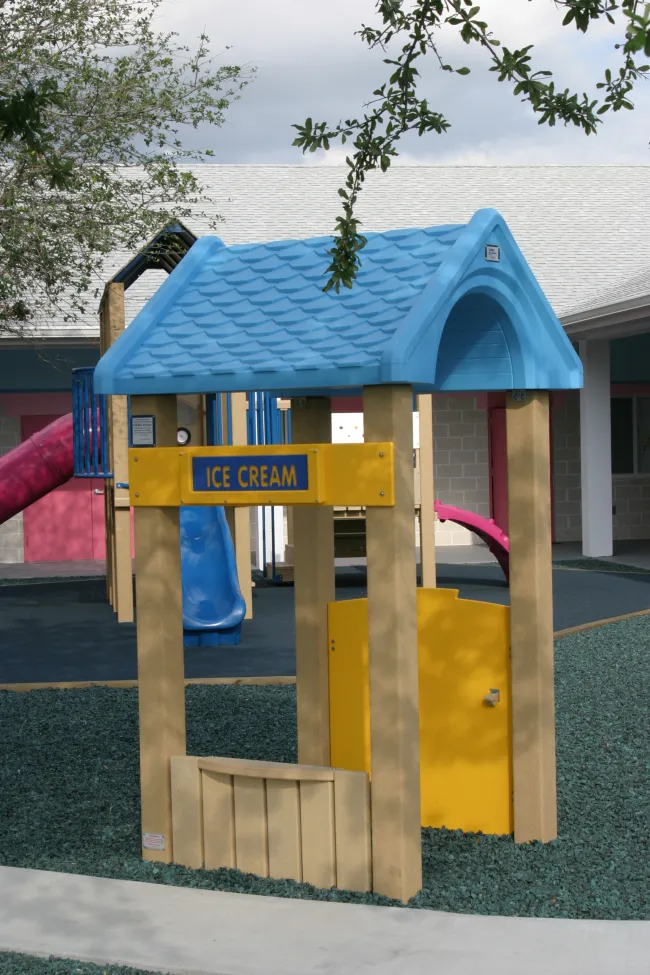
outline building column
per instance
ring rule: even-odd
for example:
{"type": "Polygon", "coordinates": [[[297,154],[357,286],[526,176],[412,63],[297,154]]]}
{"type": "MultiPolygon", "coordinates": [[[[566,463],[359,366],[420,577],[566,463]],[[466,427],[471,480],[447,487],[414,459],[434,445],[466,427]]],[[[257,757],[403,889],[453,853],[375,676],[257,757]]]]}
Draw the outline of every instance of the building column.
{"type": "Polygon", "coordinates": [[[611,417],[610,340],[588,340],[579,342],[579,352],[584,371],[584,385],[580,392],[581,484],[582,529],[582,552],[585,557],[604,557],[613,555],[612,478],[611,451],[611,417]]]}

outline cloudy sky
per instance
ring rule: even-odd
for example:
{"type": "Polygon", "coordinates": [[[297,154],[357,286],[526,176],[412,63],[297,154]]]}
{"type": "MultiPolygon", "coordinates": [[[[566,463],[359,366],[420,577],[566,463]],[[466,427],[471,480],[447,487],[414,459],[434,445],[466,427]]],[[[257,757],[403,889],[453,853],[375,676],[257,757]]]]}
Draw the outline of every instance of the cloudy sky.
{"type": "MultiPolygon", "coordinates": [[[[333,123],[344,117],[360,115],[374,88],[388,78],[379,52],[370,52],[355,32],[364,23],[377,23],[374,0],[164,0],[156,19],[159,29],[178,31],[181,42],[192,43],[203,29],[209,35],[214,53],[232,45],[221,61],[257,67],[256,80],[244,90],[240,101],[230,109],[224,128],[185,133],[185,143],[213,149],[216,163],[330,164],[344,160],[344,149],[305,157],[290,145],[295,135],[291,125],[308,117],[333,123]]],[[[635,111],[608,115],[598,135],[587,137],[576,128],[538,126],[535,115],[488,72],[489,62],[481,49],[464,45],[452,27],[440,35],[441,51],[456,66],[470,66],[471,75],[464,77],[441,72],[430,62],[422,73],[422,87],[433,108],[442,111],[453,126],[447,134],[408,139],[401,154],[402,162],[437,164],[650,164],[650,81],[640,85],[634,97],[635,111]]],[[[558,86],[596,94],[595,86],[607,66],[618,68],[618,53],[613,49],[621,33],[603,22],[584,35],[561,25],[563,15],[551,0],[483,0],[480,7],[496,37],[512,49],[534,43],[534,67],[552,70],[558,86]]]]}

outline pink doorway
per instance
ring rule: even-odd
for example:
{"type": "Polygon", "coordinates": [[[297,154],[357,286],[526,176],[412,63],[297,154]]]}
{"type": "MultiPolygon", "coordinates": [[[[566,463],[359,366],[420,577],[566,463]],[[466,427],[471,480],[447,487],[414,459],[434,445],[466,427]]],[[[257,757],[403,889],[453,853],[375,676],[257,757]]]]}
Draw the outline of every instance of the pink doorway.
{"type": "MultiPolygon", "coordinates": [[[[490,504],[491,516],[494,521],[503,531],[508,532],[508,502],[507,469],[506,416],[505,406],[491,406],[488,413],[489,449],[490,494],[490,504]]],[[[553,542],[555,539],[555,522],[554,513],[552,429],[550,424],[549,431],[549,437],[551,449],[551,531],[553,542]]]]}
{"type": "Polygon", "coordinates": [[[507,476],[506,425],[505,407],[497,407],[489,410],[489,458],[490,480],[490,498],[491,516],[496,524],[507,533],[508,529],[508,499],[507,476]]]}
{"type": "MultiPolygon", "coordinates": [[[[24,533],[24,562],[96,560],[105,558],[104,482],[100,479],[73,479],[25,509],[23,517],[24,533]]],[[[61,414],[54,415],[26,416],[21,417],[21,437],[25,440],[37,433],[61,414]]]]}

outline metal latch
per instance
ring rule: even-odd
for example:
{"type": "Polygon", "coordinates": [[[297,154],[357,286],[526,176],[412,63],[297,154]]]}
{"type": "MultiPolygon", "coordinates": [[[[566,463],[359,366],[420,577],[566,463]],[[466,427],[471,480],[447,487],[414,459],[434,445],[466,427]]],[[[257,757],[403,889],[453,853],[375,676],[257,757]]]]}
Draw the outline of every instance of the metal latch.
{"type": "Polygon", "coordinates": [[[497,705],[500,701],[500,693],[499,689],[491,688],[488,694],[484,698],[484,703],[489,706],[493,707],[497,705]]]}

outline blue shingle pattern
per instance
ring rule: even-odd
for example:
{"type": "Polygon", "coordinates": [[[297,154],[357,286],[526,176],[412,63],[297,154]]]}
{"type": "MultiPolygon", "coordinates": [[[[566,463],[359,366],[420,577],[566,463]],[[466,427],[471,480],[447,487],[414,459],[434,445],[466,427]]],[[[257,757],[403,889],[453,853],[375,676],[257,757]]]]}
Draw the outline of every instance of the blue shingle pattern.
{"type": "Polygon", "coordinates": [[[331,238],[225,247],[206,237],[193,246],[193,258],[200,247],[204,254],[199,271],[192,279],[179,304],[173,304],[159,317],[155,331],[132,359],[126,374],[135,379],[155,376],[163,366],[179,375],[236,375],[245,365],[255,372],[360,367],[378,363],[384,347],[440,265],[445,252],[456,241],[460,227],[372,234],[363,253],[363,266],[355,287],[338,295],[322,292],[331,238]]]}
{"type": "MultiPolygon", "coordinates": [[[[575,355],[501,218],[493,211],[479,211],[469,224],[368,234],[360,271],[352,289],[323,293],[331,237],[226,247],[217,237],[201,237],[99,364],[94,381],[98,392],[156,393],[230,391],[256,388],[284,392],[322,392],[384,382],[410,382],[417,388],[434,388],[438,347],[451,306],[445,307],[450,297],[459,302],[479,272],[494,290],[517,291],[517,273],[525,278],[528,303],[536,304],[552,341],[546,343],[554,389],[576,384],[561,373],[564,365],[576,368],[575,355]],[[503,241],[503,264],[486,265],[481,240],[490,231],[503,241]],[[553,341],[561,345],[553,362],[553,341]],[[506,259],[511,240],[513,253],[506,259]]],[[[483,353],[477,353],[473,370],[455,372],[455,362],[468,356],[454,346],[477,331],[474,319],[472,328],[458,327],[458,340],[446,341],[444,389],[468,388],[457,383],[476,382],[476,389],[491,388],[489,355],[481,367],[483,353]]],[[[511,366],[507,329],[494,319],[489,326],[498,332],[503,365],[500,375],[524,386],[548,381],[540,370],[540,350],[530,357],[529,371],[511,366]]],[[[535,324],[529,313],[521,335],[535,324]]]]}

